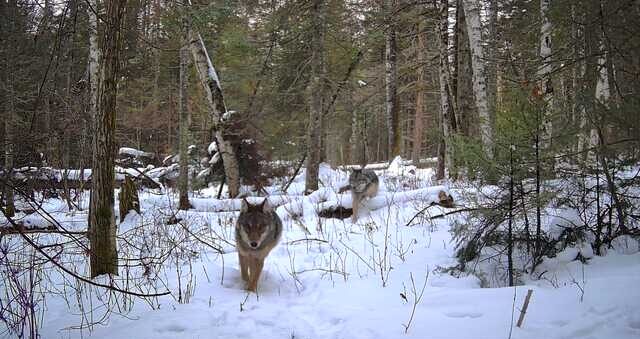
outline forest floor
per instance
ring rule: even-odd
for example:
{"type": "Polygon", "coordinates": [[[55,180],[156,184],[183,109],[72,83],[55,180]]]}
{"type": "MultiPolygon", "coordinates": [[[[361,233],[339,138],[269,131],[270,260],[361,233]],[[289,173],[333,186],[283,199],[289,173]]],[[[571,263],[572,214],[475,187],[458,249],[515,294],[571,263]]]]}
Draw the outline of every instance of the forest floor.
{"type": "MultiPolygon", "coordinates": [[[[45,272],[38,288],[47,292],[37,307],[44,315],[39,321],[43,338],[307,338],[640,338],[640,253],[611,251],[606,256],[593,258],[586,263],[555,258],[546,260],[544,279],[519,278],[523,285],[515,287],[484,287],[486,279],[471,275],[450,275],[446,269],[457,264],[450,226],[463,215],[457,214],[431,220],[430,216],[452,211],[439,206],[430,207],[406,226],[411,219],[428,205],[429,197],[417,196],[407,201],[390,201],[386,207],[371,210],[363,206],[359,220],[319,218],[309,210],[314,208],[313,201],[303,198],[304,170],[284,194],[280,189],[282,183],[267,189],[272,197],[280,195],[291,201],[276,210],[284,224],[283,237],[266,261],[257,294],[246,292],[240,277],[233,233],[237,212],[227,211],[214,198],[218,191],[215,187],[196,192],[192,198],[193,210],[176,212],[176,195],[150,191],[141,192],[141,215],[130,213],[118,228],[120,256],[141,265],[121,270],[121,277],[114,281],[118,286],[139,292],[171,291],[170,295],[145,300],[119,296],[97,287],[81,286],[68,276],[45,272]],[[528,289],[534,291],[521,329],[515,326],[528,289]],[[173,215],[182,220],[177,223],[165,222],[173,215]],[[301,215],[292,217],[290,209],[296,207],[301,215]],[[161,255],[163,262],[147,259],[161,255]],[[224,254],[218,254],[212,247],[221,248],[224,254]]],[[[382,182],[380,193],[414,191],[432,186],[432,170],[394,166],[377,172],[382,182]]],[[[86,229],[86,211],[70,212],[61,200],[49,199],[42,206],[63,225],[72,230],[86,229]]],[[[322,166],[320,178],[325,187],[335,191],[347,182],[348,172],[322,166]]],[[[59,262],[87,276],[86,255],[70,252],[59,262]]],[[[19,236],[0,240],[8,248],[18,248],[19,236]]],[[[460,188],[449,187],[457,204],[464,205],[460,188]]],[[[59,241],[55,236],[43,235],[35,239],[41,244],[59,241]]],[[[1,298],[8,296],[9,284],[4,279],[0,289],[1,298]]],[[[34,224],[44,217],[33,214],[21,218],[34,224]]],[[[0,336],[12,337],[3,327],[0,322],[0,336]]]]}

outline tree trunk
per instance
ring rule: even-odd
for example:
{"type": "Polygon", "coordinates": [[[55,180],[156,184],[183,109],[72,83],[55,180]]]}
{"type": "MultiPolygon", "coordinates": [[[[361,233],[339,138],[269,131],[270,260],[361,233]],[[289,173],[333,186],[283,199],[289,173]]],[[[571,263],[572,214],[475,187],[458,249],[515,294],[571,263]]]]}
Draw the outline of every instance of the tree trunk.
{"type": "Polygon", "coordinates": [[[422,32],[425,30],[424,18],[420,15],[419,19],[419,23],[417,26],[417,48],[418,76],[416,83],[415,115],[414,119],[412,159],[415,166],[419,163],[422,149],[424,132],[425,102],[426,81],[425,76],[425,70],[427,61],[426,54],[426,50],[427,48],[425,38],[426,32],[422,32]]]}
{"type": "Polygon", "coordinates": [[[325,9],[325,4],[324,0],[314,0],[313,3],[312,21],[313,25],[312,41],[311,46],[312,50],[311,61],[311,78],[308,88],[310,100],[309,113],[309,122],[307,134],[307,149],[308,155],[307,159],[305,189],[305,193],[309,194],[318,189],[319,164],[322,151],[321,151],[323,99],[323,91],[324,49],[325,9]]]}
{"type": "Polygon", "coordinates": [[[386,109],[388,136],[388,159],[390,160],[401,153],[401,141],[398,100],[397,89],[397,55],[396,26],[393,21],[394,19],[392,14],[395,8],[396,0],[384,0],[385,19],[389,21],[385,36],[385,77],[386,109]]]}
{"type": "Polygon", "coordinates": [[[487,77],[488,85],[488,90],[490,121],[491,125],[495,126],[497,101],[498,77],[498,52],[499,48],[498,46],[499,42],[498,35],[498,0],[489,0],[487,10],[488,21],[489,45],[487,56],[488,60],[488,73],[487,77]]]}
{"type": "Polygon", "coordinates": [[[480,18],[480,6],[478,2],[474,0],[463,0],[464,9],[467,26],[467,30],[471,52],[473,88],[476,106],[478,113],[480,131],[480,136],[484,152],[488,159],[493,159],[493,130],[490,117],[487,95],[486,73],[485,69],[483,45],[482,44],[482,30],[480,18]]]}
{"type": "Polygon", "coordinates": [[[453,112],[451,102],[448,54],[448,0],[441,0],[440,5],[437,7],[439,11],[439,20],[436,26],[437,34],[439,38],[439,75],[440,89],[441,111],[441,122],[443,138],[444,156],[444,165],[449,175],[455,178],[454,167],[453,134],[452,117],[453,112]]]}
{"type": "Polygon", "coordinates": [[[461,135],[468,136],[474,135],[471,129],[471,118],[475,115],[474,104],[471,58],[466,24],[466,20],[462,6],[462,0],[458,0],[456,10],[456,19],[454,39],[454,46],[455,50],[454,55],[455,76],[452,77],[452,96],[455,100],[456,113],[455,115],[458,131],[461,135]]]}
{"type": "Polygon", "coordinates": [[[98,43],[98,21],[97,17],[98,9],[98,0],[89,0],[89,5],[87,9],[88,18],[89,48],[89,53],[88,64],[90,92],[89,107],[89,116],[92,118],[96,116],[98,101],[98,87],[100,74],[98,68],[101,56],[101,52],[98,43]]]}
{"type": "Polygon", "coordinates": [[[105,26],[104,35],[101,41],[102,58],[100,62],[100,79],[98,89],[98,108],[94,120],[94,128],[92,186],[90,199],[89,228],[88,232],[91,248],[90,262],[91,266],[91,278],[103,274],[118,274],[116,232],[114,209],[115,155],[115,137],[117,86],[119,75],[119,53],[122,47],[121,21],[124,17],[127,0],[110,0],[106,2],[105,26]]]}
{"type": "Polygon", "coordinates": [[[136,185],[129,175],[125,175],[125,179],[121,186],[121,189],[119,193],[119,203],[120,223],[124,220],[129,211],[133,210],[140,214],[140,206],[137,186],[136,185]]]}
{"type": "Polygon", "coordinates": [[[238,162],[236,154],[231,142],[224,137],[223,117],[227,112],[221,87],[218,75],[209,56],[202,38],[199,33],[191,31],[189,35],[190,37],[190,49],[199,78],[204,90],[215,136],[224,165],[224,169],[230,197],[235,197],[239,194],[240,184],[240,175],[238,162]]]}
{"type": "Polygon", "coordinates": [[[179,115],[179,176],[178,180],[179,198],[179,209],[186,210],[190,208],[188,193],[189,170],[188,165],[188,156],[187,152],[189,135],[188,122],[187,88],[188,84],[188,69],[187,71],[189,52],[188,25],[185,20],[183,32],[184,36],[182,40],[182,45],[179,52],[180,65],[179,76],[179,105],[178,109],[179,115]]]}
{"type": "Polygon", "coordinates": [[[541,82],[539,86],[543,96],[544,106],[542,117],[542,147],[545,148],[549,147],[552,141],[552,116],[551,111],[553,107],[553,87],[551,81],[551,56],[552,52],[551,43],[551,36],[552,26],[550,22],[548,14],[551,0],[540,0],[540,13],[541,17],[540,52],[541,66],[538,70],[538,76],[541,82]]]}

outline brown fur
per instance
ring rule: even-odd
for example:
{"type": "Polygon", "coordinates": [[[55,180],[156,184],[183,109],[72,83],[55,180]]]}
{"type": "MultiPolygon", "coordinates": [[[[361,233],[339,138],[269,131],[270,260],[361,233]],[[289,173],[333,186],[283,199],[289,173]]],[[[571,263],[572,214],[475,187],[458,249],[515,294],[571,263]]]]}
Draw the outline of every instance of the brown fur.
{"type": "Polygon", "coordinates": [[[452,196],[443,191],[439,191],[438,196],[439,201],[439,205],[444,206],[442,207],[453,208],[454,206],[454,201],[452,196]]]}
{"type": "Polygon", "coordinates": [[[240,268],[242,278],[247,284],[247,290],[257,292],[257,286],[264,264],[266,258],[270,252],[277,244],[280,238],[282,231],[282,224],[280,219],[274,211],[272,211],[266,199],[260,205],[252,205],[243,199],[241,212],[236,225],[236,246],[238,251],[240,268]]]}

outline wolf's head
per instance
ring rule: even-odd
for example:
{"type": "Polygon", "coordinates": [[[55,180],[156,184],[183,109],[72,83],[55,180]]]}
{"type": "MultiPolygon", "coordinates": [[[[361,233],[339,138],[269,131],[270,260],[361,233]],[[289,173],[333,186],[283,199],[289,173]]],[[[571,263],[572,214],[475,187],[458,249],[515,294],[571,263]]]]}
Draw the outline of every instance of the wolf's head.
{"type": "Polygon", "coordinates": [[[266,198],[262,203],[255,205],[250,204],[246,199],[242,199],[241,210],[237,224],[237,230],[242,241],[251,248],[256,249],[260,247],[261,245],[269,236],[274,234],[275,230],[274,220],[271,207],[266,198]]]}
{"type": "Polygon", "coordinates": [[[361,169],[353,169],[349,177],[349,183],[353,191],[358,192],[364,192],[369,184],[375,181],[377,177],[373,171],[361,169]]]}

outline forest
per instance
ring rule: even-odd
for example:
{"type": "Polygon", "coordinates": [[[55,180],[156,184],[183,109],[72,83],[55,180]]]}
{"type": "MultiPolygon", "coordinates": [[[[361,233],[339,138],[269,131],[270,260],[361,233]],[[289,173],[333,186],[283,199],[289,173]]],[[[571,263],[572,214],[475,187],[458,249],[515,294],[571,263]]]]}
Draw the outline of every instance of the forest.
{"type": "Polygon", "coordinates": [[[640,336],[640,34],[640,0],[0,0],[0,338],[479,338],[636,338],[640,336]]]}

